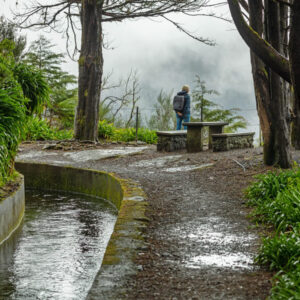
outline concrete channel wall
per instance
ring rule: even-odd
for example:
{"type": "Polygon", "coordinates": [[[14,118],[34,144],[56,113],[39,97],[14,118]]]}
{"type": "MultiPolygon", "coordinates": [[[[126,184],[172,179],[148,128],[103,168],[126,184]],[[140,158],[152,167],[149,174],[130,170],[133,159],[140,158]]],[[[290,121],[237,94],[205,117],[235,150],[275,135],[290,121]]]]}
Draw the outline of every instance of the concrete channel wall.
{"type": "Polygon", "coordinates": [[[117,220],[103,259],[101,268],[95,278],[88,295],[87,299],[118,299],[119,295],[123,292],[123,284],[127,276],[137,273],[139,268],[134,264],[134,259],[138,254],[139,250],[145,246],[143,231],[149,222],[145,215],[147,205],[146,196],[138,184],[129,180],[120,179],[115,175],[100,171],[87,169],[81,169],[68,166],[56,166],[32,162],[18,161],[15,168],[24,175],[26,188],[62,191],[76,192],[103,198],[110,201],[116,206],[119,211],[117,220]]]}
{"type": "Polygon", "coordinates": [[[24,179],[20,174],[16,181],[19,184],[18,189],[12,194],[6,198],[2,200],[0,198],[0,244],[6,240],[18,227],[23,219],[25,207],[24,179]]]}

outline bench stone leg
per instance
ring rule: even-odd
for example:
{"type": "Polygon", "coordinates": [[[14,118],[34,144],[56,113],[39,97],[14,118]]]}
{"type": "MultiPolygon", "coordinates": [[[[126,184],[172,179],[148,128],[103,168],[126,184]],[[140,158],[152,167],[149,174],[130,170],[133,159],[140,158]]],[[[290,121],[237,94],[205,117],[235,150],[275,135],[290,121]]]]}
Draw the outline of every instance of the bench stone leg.
{"type": "Polygon", "coordinates": [[[209,127],[209,149],[212,149],[213,148],[212,143],[212,134],[218,134],[223,133],[224,129],[223,131],[224,126],[212,126],[214,127],[209,127]]]}
{"type": "Polygon", "coordinates": [[[188,127],[187,134],[187,152],[191,153],[194,152],[198,152],[203,151],[203,126],[201,129],[199,128],[188,127]]]}

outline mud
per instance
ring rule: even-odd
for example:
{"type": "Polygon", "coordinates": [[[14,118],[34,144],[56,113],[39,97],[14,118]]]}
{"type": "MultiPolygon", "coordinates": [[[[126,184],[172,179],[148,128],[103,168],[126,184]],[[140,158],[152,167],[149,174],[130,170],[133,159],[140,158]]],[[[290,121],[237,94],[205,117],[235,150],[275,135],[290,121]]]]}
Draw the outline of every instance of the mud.
{"type": "MultiPolygon", "coordinates": [[[[259,231],[252,224],[247,216],[248,212],[243,197],[243,189],[253,180],[252,176],[269,170],[262,163],[262,149],[249,149],[218,153],[208,151],[192,154],[182,151],[174,155],[158,153],[154,146],[139,151],[134,155],[109,158],[100,160],[72,161],[73,166],[85,167],[113,172],[124,178],[129,178],[139,182],[147,193],[150,206],[148,213],[149,225],[145,232],[147,248],[141,250],[135,261],[140,272],[128,278],[124,287],[120,290],[119,299],[265,299],[269,293],[271,274],[253,263],[253,259],[257,253],[260,244],[259,231]]],[[[31,145],[23,145],[22,155],[34,150],[39,151],[39,147],[31,145]]],[[[43,161],[52,162],[64,152],[55,151],[58,155],[43,156],[43,161]]]]}

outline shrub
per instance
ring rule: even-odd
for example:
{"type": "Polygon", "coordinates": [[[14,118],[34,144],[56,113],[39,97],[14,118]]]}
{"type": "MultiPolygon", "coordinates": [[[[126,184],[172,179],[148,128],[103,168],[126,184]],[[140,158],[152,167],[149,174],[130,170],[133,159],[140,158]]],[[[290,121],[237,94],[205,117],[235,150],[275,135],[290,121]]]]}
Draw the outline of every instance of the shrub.
{"type": "Polygon", "coordinates": [[[261,264],[265,265],[269,265],[271,270],[283,270],[288,271],[294,269],[295,265],[299,264],[300,254],[300,237],[296,229],[295,231],[284,233],[282,233],[271,238],[270,237],[263,239],[263,243],[260,250],[260,254],[257,256],[256,261],[261,264]]]}
{"type": "Polygon", "coordinates": [[[14,78],[12,73],[7,66],[7,61],[0,55],[0,151],[0,186],[6,183],[13,172],[14,160],[21,137],[25,119],[25,100],[20,86],[14,78]]]}
{"type": "MultiPolygon", "coordinates": [[[[99,122],[98,129],[98,134],[99,138],[103,138],[108,139],[115,141],[127,142],[134,141],[135,141],[136,137],[136,132],[135,128],[119,128],[117,129],[113,124],[109,123],[105,120],[103,120],[99,122]]],[[[139,128],[138,131],[138,140],[145,142],[149,144],[153,144],[157,142],[157,136],[155,131],[144,128],[139,128]]]]}
{"type": "Polygon", "coordinates": [[[275,278],[272,290],[271,299],[300,299],[300,269],[299,265],[300,261],[300,168],[294,168],[293,170],[283,171],[276,173],[268,173],[257,177],[258,180],[249,187],[246,194],[249,199],[249,204],[254,207],[253,215],[260,220],[267,222],[273,225],[276,230],[276,235],[273,237],[264,238],[259,254],[256,259],[257,262],[269,266],[271,270],[280,270],[275,278]]]}
{"type": "Polygon", "coordinates": [[[27,119],[26,130],[26,140],[56,140],[71,139],[73,136],[73,131],[71,130],[61,130],[54,128],[51,127],[45,120],[37,118],[38,117],[28,117],[27,119]]]}
{"type": "Polygon", "coordinates": [[[108,139],[112,139],[114,135],[114,133],[116,129],[113,125],[112,123],[109,123],[105,120],[101,120],[103,121],[99,121],[98,128],[98,137],[101,138],[108,139]]]}
{"type": "Polygon", "coordinates": [[[295,269],[284,274],[280,272],[275,276],[275,280],[276,284],[274,286],[271,291],[271,296],[270,298],[274,300],[283,300],[300,299],[300,265],[298,265],[295,269]]]}

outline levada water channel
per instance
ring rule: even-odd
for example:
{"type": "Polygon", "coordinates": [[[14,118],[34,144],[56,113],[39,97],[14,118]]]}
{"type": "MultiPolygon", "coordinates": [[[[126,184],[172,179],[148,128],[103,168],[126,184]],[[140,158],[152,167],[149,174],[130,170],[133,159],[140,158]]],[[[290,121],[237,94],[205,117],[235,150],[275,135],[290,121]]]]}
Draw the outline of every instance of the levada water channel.
{"type": "Polygon", "coordinates": [[[27,190],[26,195],[26,209],[23,222],[16,232],[6,241],[0,245],[0,299],[85,299],[96,275],[100,268],[103,256],[117,217],[117,209],[104,200],[76,194],[54,193],[49,193],[27,190]]]}

